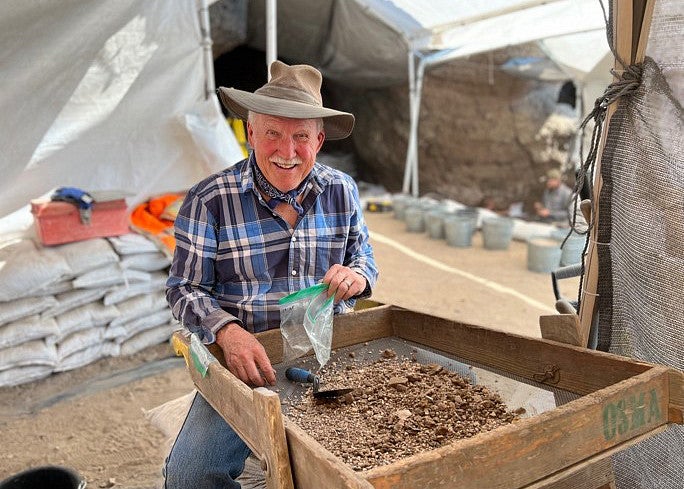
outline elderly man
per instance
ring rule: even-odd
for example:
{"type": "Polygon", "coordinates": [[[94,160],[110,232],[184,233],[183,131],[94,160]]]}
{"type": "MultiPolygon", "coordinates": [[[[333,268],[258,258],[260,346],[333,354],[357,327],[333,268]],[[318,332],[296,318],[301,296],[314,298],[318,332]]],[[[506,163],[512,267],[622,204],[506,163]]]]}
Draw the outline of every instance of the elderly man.
{"type": "MultiPolygon", "coordinates": [[[[253,93],[221,87],[218,91],[224,106],[247,122],[248,139],[253,151],[248,158],[198,183],[188,193],[175,221],[176,249],[167,285],[167,298],[175,317],[189,330],[199,335],[205,343],[215,342],[222,348],[229,371],[251,387],[275,383],[275,372],[265,352],[252,333],[280,327],[278,299],[319,282],[329,284],[328,295],[334,295],[335,313],[350,311],[357,299],[369,297],[378,276],[355,182],[350,176],[315,161],[325,139],[343,139],[353,131],[354,115],[323,107],[320,91],[322,79],[319,71],[308,65],[289,66],[277,60],[271,66],[271,80],[253,93]]],[[[198,393],[164,466],[166,488],[238,488],[235,478],[241,473],[250,449],[198,393]]]]}

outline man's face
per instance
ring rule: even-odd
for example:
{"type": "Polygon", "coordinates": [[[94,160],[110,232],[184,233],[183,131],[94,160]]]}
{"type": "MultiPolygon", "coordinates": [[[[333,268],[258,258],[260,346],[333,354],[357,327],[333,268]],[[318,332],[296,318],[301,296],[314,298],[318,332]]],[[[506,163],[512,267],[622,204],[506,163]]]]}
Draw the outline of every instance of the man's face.
{"type": "Polygon", "coordinates": [[[317,120],[313,119],[292,119],[254,113],[247,125],[248,140],[254,151],[258,167],[269,182],[282,192],[287,192],[297,187],[309,173],[314,166],[316,157],[325,139],[325,135],[317,120]]]}
{"type": "Polygon", "coordinates": [[[553,190],[559,187],[560,185],[560,179],[554,178],[548,178],[546,182],[546,186],[549,190],[553,190]]]}

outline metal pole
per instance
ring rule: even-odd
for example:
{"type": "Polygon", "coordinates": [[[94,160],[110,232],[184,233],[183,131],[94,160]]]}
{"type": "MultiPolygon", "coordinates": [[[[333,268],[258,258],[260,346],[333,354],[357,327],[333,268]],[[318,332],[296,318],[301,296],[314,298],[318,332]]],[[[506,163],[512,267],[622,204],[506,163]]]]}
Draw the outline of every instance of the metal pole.
{"type": "Polygon", "coordinates": [[[413,197],[419,197],[419,178],[418,165],[419,161],[418,154],[418,132],[419,118],[422,95],[422,89],[425,67],[425,60],[421,58],[418,65],[415,94],[415,125],[412,136],[414,139],[413,149],[414,153],[413,158],[413,197]]]}
{"type": "Polygon", "coordinates": [[[270,81],[270,71],[269,69],[273,61],[277,60],[277,0],[266,0],[266,59],[267,67],[266,67],[268,79],[270,81]]]}
{"type": "Polygon", "coordinates": [[[207,0],[200,0],[200,7],[199,11],[201,35],[202,37],[201,44],[203,51],[203,58],[205,74],[205,99],[208,99],[215,91],[215,84],[213,60],[212,43],[210,32],[210,24],[208,6],[207,0]]]}
{"type": "Polygon", "coordinates": [[[415,99],[414,101],[415,85],[415,63],[414,54],[410,46],[408,52],[408,71],[409,84],[410,126],[408,143],[406,157],[404,176],[402,190],[403,194],[408,194],[410,188],[412,168],[413,150],[414,138],[413,140],[414,122],[415,116],[414,112],[415,99]]]}

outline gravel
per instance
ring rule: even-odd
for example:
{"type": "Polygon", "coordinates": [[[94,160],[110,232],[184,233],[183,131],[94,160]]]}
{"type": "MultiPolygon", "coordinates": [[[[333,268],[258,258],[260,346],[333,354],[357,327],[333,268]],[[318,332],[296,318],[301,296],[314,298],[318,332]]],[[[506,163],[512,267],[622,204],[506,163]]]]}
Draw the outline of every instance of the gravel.
{"type": "Polygon", "coordinates": [[[480,385],[471,385],[466,379],[436,364],[421,364],[411,359],[399,359],[392,349],[381,352],[378,359],[367,365],[357,365],[354,361],[344,366],[332,365],[320,374],[321,390],[352,387],[354,391],[333,401],[314,400],[311,389],[300,399],[290,399],[287,416],[330,452],[341,459],[353,469],[359,471],[389,464],[406,457],[446,445],[456,440],[470,437],[512,422],[523,412],[511,412],[497,394],[480,385]]]}

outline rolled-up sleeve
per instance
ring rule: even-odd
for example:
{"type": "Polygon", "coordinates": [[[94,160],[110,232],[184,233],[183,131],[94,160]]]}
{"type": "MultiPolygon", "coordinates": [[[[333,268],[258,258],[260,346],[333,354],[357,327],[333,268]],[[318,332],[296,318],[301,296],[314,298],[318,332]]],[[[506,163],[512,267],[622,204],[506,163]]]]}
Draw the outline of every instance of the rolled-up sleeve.
{"type": "Polygon", "coordinates": [[[239,319],[222,309],[212,294],[215,281],[215,265],[218,243],[217,221],[193,189],[187,195],[175,221],[175,232],[176,246],[167,284],[166,297],[174,316],[186,329],[198,334],[204,343],[213,343],[218,330],[229,322],[235,322],[242,324],[239,319]]]}

